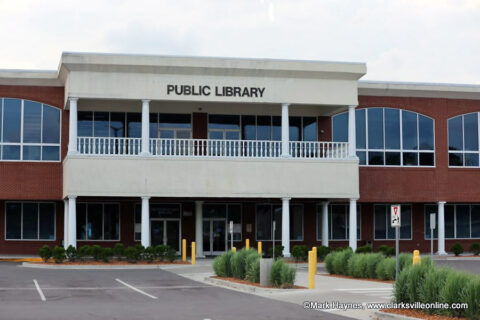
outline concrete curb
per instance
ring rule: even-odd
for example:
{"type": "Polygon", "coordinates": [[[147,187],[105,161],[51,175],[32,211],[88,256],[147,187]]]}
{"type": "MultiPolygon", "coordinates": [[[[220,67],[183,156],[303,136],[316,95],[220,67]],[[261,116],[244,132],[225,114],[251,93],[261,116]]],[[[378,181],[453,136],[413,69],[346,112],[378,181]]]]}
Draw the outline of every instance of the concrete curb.
{"type": "Polygon", "coordinates": [[[226,288],[231,289],[237,290],[249,293],[269,293],[290,292],[305,292],[309,289],[285,289],[265,288],[249,285],[218,279],[210,277],[204,278],[204,282],[209,283],[209,284],[226,288]]]}
{"type": "Polygon", "coordinates": [[[420,320],[422,319],[410,317],[396,314],[379,311],[375,311],[375,318],[373,319],[382,320],[420,320]]]}
{"type": "MultiPolygon", "coordinates": [[[[31,268],[65,270],[127,270],[146,269],[150,270],[155,269],[172,269],[174,265],[161,265],[157,264],[147,265],[60,265],[52,265],[38,264],[26,262],[23,262],[21,266],[31,268]]],[[[175,267],[188,267],[191,265],[175,265],[175,267]]]]}

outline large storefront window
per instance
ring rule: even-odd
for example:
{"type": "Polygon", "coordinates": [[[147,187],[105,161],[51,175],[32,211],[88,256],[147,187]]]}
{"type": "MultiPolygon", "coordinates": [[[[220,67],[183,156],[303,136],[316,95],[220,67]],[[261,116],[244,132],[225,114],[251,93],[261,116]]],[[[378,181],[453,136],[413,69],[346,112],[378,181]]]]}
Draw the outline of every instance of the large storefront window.
{"type": "Polygon", "coordinates": [[[6,219],[5,236],[6,240],[55,240],[55,203],[20,202],[6,202],[6,219]]]}
{"type": "MultiPolygon", "coordinates": [[[[390,211],[391,205],[387,204],[375,204],[374,207],[374,232],[375,240],[395,240],[395,228],[391,227],[390,216],[391,215],[390,211]]],[[[411,205],[401,205],[401,220],[400,235],[400,239],[407,239],[407,240],[412,238],[412,209],[411,205]]]]}
{"type": "MultiPolygon", "coordinates": [[[[451,205],[447,204],[444,209],[445,229],[445,239],[459,239],[480,238],[480,205],[476,204],[465,204],[451,205]]],[[[425,205],[425,239],[430,239],[430,213],[436,213],[436,227],[434,230],[434,238],[438,237],[438,205],[425,205]]]]}
{"type": "MultiPolygon", "coordinates": [[[[434,124],[433,119],[420,114],[409,111],[389,108],[369,108],[356,110],[356,140],[357,154],[361,165],[380,166],[434,166],[434,124]]],[[[348,113],[342,113],[332,117],[332,141],[337,142],[348,142],[348,113]]]]}
{"type": "Polygon", "coordinates": [[[111,203],[77,203],[76,213],[77,221],[76,220],[77,226],[77,240],[120,240],[120,209],[119,204],[111,203]]]}
{"type": "Polygon", "coordinates": [[[478,113],[471,113],[469,114],[461,115],[448,120],[448,135],[449,157],[449,166],[460,167],[479,167],[479,118],[478,113]]]}
{"type": "Polygon", "coordinates": [[[28,100],[5,98],[0,98],[0,160],[9,161],[60,161],[60,120],[61,116],[60,109],[41,103],[28,100]]]}
{"type": "MultiPolygon", "coordinates": [[[[328,209],[329,233],[329,240],[349,240],[349,204],[330,204],[328,209]]],[[[320,241],[322,240],[322,206],[317,206],[317,240],[320,241]]],[[[357,240],[361,239],[361,209],[360,205],[357,205],[357,240]]]]}
{"type": "MultiPolygon", "coordinates": [[[[258,241],[272,241],[272,235],[273,221],[275,221],[275,241],[281,241],[282,235],[282,205],[260,204],[256,206],[256,231],[258,241]]],[[[290,204],[290,241],[303,241],[303,205],[297,204],[290,204]]]]}

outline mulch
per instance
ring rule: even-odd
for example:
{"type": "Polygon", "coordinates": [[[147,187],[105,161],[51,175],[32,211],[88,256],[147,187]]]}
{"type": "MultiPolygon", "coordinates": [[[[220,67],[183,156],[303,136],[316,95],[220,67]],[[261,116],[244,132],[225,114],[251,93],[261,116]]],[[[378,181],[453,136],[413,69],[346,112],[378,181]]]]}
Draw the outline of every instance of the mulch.
{"type": "Polygon", "coordinates": [[[46,263],[42,261],[40,262],[31,262],[36,264],[59,265],[154,265],[152,264],[159,265],[168,265],[177,264],[188,265],[192,263],[188,262],[176,261],[172,262],[160,262],[156,261],[152,262],[142,261],[138,261],[135,263],[130,263],[125,260],[117,261],[119,260],[111,260],[110,262],[96,261],[77,261],[73,262],[67,261],[57,264],[52,260],[48,260],[50,261],[46,263]]]}
{"type": "Polygon", "coordinates": [[[321,276],[332,277],[348,279],[359,280],[375,282],[383,283],[388,284],[392,284],[395,282],[391,280],[369,279],[371,278],[357,278],[350,276],[334,274],[321,274],[321,276]]]}
{"type": "MultiPolygon", "coordinates": [[[[258,283],[254,283],[246,280],[243,280],[231,277],[226,277],[212,276],[212,278],[228,281],[242,284],[249,285],[262,288],[279,289],[281,289],[279,287],[269,286],[263,286],[258,283]]],[[[292,287],[287,288],[290,289],[306,289],[306,287],[296,285],[292,287]]]]}
{"type": "Polygon", "coordinates": [[[438,315],[431,315],[418,310],[408,309],[383,309],[379,311],[396,314],[411,317],[422,319],[431,320],[464,320],[467,318],[450,317],[438,315]]]}

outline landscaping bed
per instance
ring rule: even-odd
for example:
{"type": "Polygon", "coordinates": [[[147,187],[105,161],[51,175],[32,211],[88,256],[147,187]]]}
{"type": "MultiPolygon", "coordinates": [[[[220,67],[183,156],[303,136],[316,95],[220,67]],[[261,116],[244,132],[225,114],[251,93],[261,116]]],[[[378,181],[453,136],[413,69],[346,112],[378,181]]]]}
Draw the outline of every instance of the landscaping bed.
{"type": "MultiPolygon", "coordinates": [[[[237,278],[230,277],[226,277],[212,276],[211,278],[238,283],[241,284],[253,286],[261,288],[272,289],[278,289],[278,287],[270,286],[263,286],[258,283],[254,283],[247,280],[235,279],[237,278]]],[[[302,286],[294,285],[294,286],[289,289],[307,289],[307,288],[302,286]]]]}
{"type": "Polygon", "coordinates": [[[422,319],[429,320],[465,320],[466,318],[442,316],[443,315],[435,315],[427,314],[421,311],[409,309],[381,309],[383,310],[378,310],[380,311],[388,313],[396,314],[404,316],[422,319]]]}
{"type": "Polygon", "coordinates": [[[392,284],[395,282],[392,280],[385,280],[366,278],[358,278],[351,276],[344,275],[330,274],[321,274],[321,276],[332,277],[348,279],[358,280],[375,282],[388,284],[392,284]]]}

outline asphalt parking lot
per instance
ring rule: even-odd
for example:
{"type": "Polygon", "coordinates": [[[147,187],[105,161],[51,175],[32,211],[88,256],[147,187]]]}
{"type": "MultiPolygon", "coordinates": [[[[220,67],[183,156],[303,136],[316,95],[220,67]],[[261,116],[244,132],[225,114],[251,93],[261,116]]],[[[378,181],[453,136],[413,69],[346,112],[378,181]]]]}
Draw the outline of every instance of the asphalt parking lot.
{"type": "Polygon", "coordinates": [[[448,258],[436,259],[435,258],[435,262],[438,266],[447,267],[461,271],[464,271],[477,274],[480,274],[480,259],[465,258],[461,258],[447,257],[448,258]]]}
{"type": "Polygon", "coordinates": [[[0,267],[0,319],[83,319],[212,319],[334,319],[348,319],[348,318],[318,311],[304,310],[301,305],[266,298],[203,284],[164,270],[65,270],[35,269],[20,267],[18,263],[1,262],[0,267]]]}

